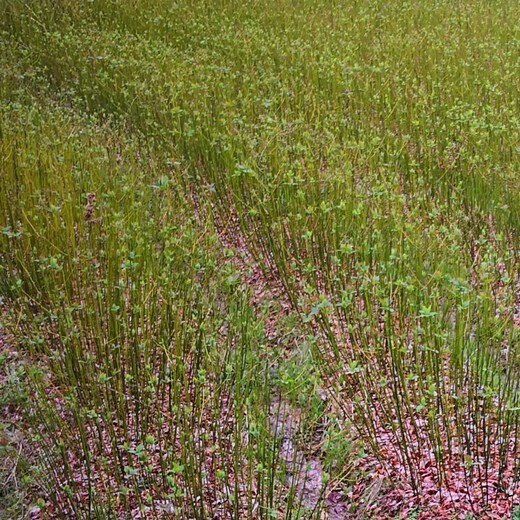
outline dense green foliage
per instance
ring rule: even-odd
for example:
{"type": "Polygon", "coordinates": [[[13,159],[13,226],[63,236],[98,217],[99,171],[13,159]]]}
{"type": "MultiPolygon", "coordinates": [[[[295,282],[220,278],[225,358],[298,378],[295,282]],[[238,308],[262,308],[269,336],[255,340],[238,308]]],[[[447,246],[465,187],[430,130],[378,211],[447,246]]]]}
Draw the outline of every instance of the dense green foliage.
{"type": "MultiPolygon", "coordinates": [[[[518,429],[520,425],[519,263],[520,183],[520,3],[513,0],[411,1],[321,0],[201,1],[0,0],[0,229],[0,294],[7,326],[27,360],[22,377],[30,399],[26,419],[44,434],[32,440],[48,473],[40,482],[48,494],[56,512],[80,518],[116,518],[139,507],[154,517],[175,512],[182,517],[211,518],[226,511],[235,518],[320,516],[321,500],[307,508],[298,478],[288,479],[279,432],[272,425],[274,413],[283,424],[280,400],[300,407],[306,429],[326,413],[315,388],[317,379],[336,411],[330,430],[356,431],[368,453],[385,463],[390,445],[410,486],[420,495],[425,461],[435,467],[438,487],[449,485],[451,468],[463,466],[465,481],[481,490],[477,500],[487,503],[491,476],[501,489],[512,489],[519,461],[518,429]],[[280,357],[263,330],[271,309],[254,309],[235,258],[243,253],[222,246],[218,230],[230,221],[267,277],[275,276],[298,316],[291,324],[305,339],[298,361],[280,357]]],[[[337,451],[322,449],[323,459],[335,478],[323,472],[323,485],[338,485],[348,468],[337,451]]]]}

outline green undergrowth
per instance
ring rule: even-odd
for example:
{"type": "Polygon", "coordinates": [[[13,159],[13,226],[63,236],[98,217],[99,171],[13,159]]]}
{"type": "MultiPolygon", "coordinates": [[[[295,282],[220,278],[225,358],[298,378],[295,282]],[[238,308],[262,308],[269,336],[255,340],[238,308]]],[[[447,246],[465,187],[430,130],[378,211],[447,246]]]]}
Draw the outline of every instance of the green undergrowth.
{"type": "MultiPolygon", "coordinates": [[[[276,420],[320,458],[325,482],[330,472],[340,480],[358,449],[351,444],[353,429],[369,454],[418,498],[422,496],[425,466],[438,489],[451,489],[457,477],[476,508],[485,508],[502,493],[511,500],[517,482],[520,372],[518,317],[520,139],[519,124],[520,3],[511,0],[415,1],[204,1],[104,2],[0,0],[0,95],[2,99],[0,213],[2,219],[0,293],[28,365],[25,376],[36,402],[29,417],[49,432],[40,441],[45,463],[59,482],[69,482],[64,493],[48,494],[55,509],[103,517],[113,511],[164,507],[203,518],[228,510],[235,518],[300,515],[307,506],[302,486],[290,480],[272,410],[283,408],[300,417],[296,428],[281,410],[276,420]],[[266,277],[275,278],[294,313],[279,324],[275,346],[263,331],[277,303],[257,311],[231,258],[220,245],[214,223],[233,221],[266,277]]],[[[321,504],[304,513],[319,518],[321,504]]]]}
{"type": "Polygon", "coordinates": [[[260,317],[255,316],[234,265],[224,257],[209,215],[200,206],[196,212],[179,164],[165,156],[152,155],[142,143],[121,137],[121,133],[80,118],[66,111],[30,112],[17,107],[2,121],[2,213],[3,217],[1,290],[8,326],[26,359],[20,374],[30,393],[30,405],[25,407],[27,440],[36,448],[47,477],[39,479],[52,512],[77,518],[116,518],[122,514],[176,515],[203,518],[218,515],[268,518],[284,510],[288,516],[304,514],[303,498],[296,495],[287,502],[296,481],[283,477],[293,462],[279,455],[286,404],[279,399],[273,407],[274,385],[269,367],[272,361],[260,317]],[[282,430],[273,427],[273,421],[282,421],[282,430]]]}

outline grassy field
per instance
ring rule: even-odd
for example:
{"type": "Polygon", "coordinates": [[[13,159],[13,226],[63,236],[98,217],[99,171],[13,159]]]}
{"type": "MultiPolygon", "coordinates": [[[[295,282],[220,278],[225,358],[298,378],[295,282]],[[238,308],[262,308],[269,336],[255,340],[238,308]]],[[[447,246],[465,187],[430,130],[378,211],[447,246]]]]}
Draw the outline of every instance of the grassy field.
{"type": "Polygon", "coordinates": [[[0,518],[131,519],[265,519],[520,518],[520,128],[520,1],[509,0],[0,0],[0,518]]]}

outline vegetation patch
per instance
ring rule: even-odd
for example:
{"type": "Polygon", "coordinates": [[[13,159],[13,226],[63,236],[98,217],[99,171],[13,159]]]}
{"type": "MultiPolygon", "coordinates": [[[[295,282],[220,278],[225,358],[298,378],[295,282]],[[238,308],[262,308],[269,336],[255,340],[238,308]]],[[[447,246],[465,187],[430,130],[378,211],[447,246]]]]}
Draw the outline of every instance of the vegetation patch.
{"type": "Polygon", "coordinates": [[[0,518],[331,518],[515,518],[520,500],[519,302],[520,140],[519,127],[520,4],[512,0],[413,1],[281,0],[155,1],[0,0],[0,403],[0,518]]]}

